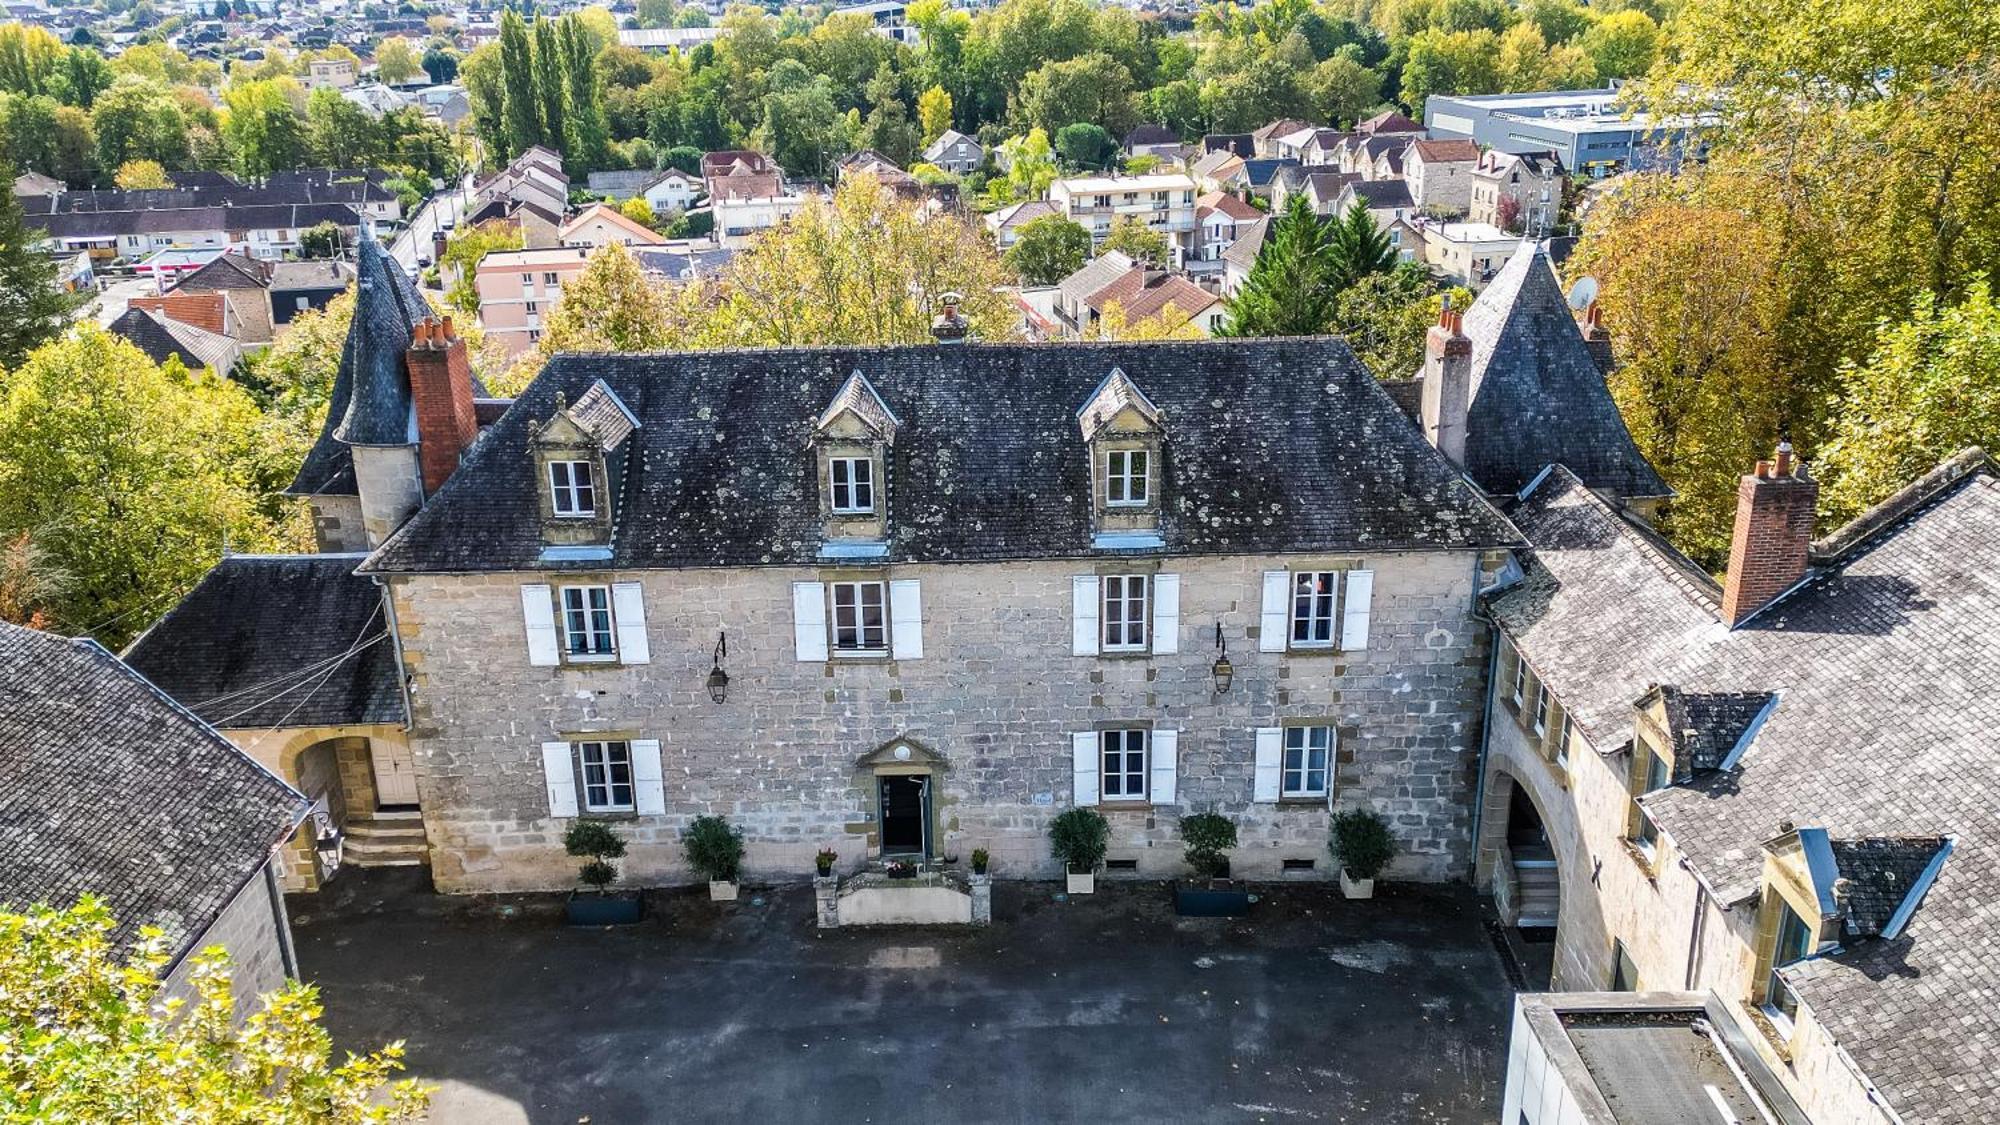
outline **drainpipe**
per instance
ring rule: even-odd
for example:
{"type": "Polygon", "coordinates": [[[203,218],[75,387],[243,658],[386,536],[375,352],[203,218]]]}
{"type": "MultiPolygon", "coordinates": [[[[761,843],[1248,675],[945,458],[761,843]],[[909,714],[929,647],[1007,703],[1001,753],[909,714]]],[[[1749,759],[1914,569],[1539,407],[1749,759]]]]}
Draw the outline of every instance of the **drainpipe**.
{"type": "MultiPolygon", "coordinates": [[[[1695,991],[1701,951],[1701,942],[1705,929],[1705,917],[1708,900],[1706,889],[1697,881],[1695,891],[1693,917],[1691,923],[1684,981],[1684,991],[1695,991]]],[[[1688,866],[1683,859],[1682,867],[1688,866]]]]}
{"type": "Polygon", "coordinates": [[[1493,685],[1497,674],[1497,624],[1481,610],[1481,562],[1479,554],[1475,551],[1472,566],[1472,619],[1485,625],[1489,633],[1489,653],[1487,675],[1483,686],[1481,738],[1479,748],[1472,820],[1472,884],[1477,893],[1477,866],[1482,842],[1484,802],[1487,785],[1487,765],[1490,747],[1492,724],[1493,685]]]}
{"type": "Polygon", "coordinates": [[[404,709],[405,719],[402,729],[407,733],[413,729],[413,707],[409,685],[409,676],[400,639],[400,631],[396,616],[392,592],[387,580],[379,575],[372,575],[371,579],[381,593],[389,633],[397,665],[397,685],[404,709]]]}

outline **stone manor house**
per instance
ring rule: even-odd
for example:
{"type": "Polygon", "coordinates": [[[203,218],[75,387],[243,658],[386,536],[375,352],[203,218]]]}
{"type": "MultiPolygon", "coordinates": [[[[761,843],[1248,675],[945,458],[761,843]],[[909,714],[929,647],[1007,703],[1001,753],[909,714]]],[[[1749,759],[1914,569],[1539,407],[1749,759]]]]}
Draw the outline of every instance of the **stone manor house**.
{"type": "Polygon", "coordinates": [[[1730,573],[1720,585],[1671,550],[1649,524],[1671,492],[1633,444],[1610,397],[1602,329],[1580,330],[1542,248],[1525,244],[1471,308],[1441,317],[1420,372],[1379,380],[1336,338],[1056,345],[976,344],[948,311],[932,345],[559,356],[512,402],[483,397],[454,329],[364,240],[356,311],[325,428],[291,490],[312,504],[322,554],[228,559],[126,654],[133,666],[317,803],[290,856],[289,886],[312,887],[340,864],[422,863],[442,892],[567,888],[575,876],[560,835],[579,816],[615,820],[632,845],[623,870],[641,886],[690,880],[676,838],[693,816],[719,812],[745,831],[751,879],[803,879],[823,846],[850,869],[885,856],[962,856],[985,847],[1000,877],[1055,877],[1046,823],[1070,806],[1096,806],[1111,822],[1110,874],[1180,874],[1179,816],[1214,809],[1239,822],[1238,876],[1327,879],[1330,812],[1371,807],[1389,819],[1400,847],[1391,879],[1478,881],[1509,923],[1554,941],[1556,988],[1709,990],[1759,1031],[1757,1049],[1817,1122],[2000,1121],[1994,988],[1995,792],[1979,715],[2000,663],[1977,622],[1991,617],[2000,526],[1993,468],[1972,450],[1849,528],[1812,539],[1814,482],[1790,449],[1745,477],[1730,573]]]}

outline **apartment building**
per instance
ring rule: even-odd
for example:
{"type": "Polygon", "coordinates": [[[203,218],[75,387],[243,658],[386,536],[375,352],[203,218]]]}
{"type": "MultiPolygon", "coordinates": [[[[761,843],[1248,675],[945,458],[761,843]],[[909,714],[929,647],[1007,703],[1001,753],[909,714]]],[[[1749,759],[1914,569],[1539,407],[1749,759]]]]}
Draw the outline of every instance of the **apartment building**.
{"type": "Polygon", "coordinates": [[[1197,225],[1195,181],[1188,175],[1178,173],[1142,176],[1090,176],[1056,180],[1050,187],[1048,199],[1064,216],[1086,228],[1098,242],[1108,235],[1115,220],[1130,218],[1136,220],[1167,236],[1175,261],[1161,264],[1177,266],[1190,248],[1197,225]]]}

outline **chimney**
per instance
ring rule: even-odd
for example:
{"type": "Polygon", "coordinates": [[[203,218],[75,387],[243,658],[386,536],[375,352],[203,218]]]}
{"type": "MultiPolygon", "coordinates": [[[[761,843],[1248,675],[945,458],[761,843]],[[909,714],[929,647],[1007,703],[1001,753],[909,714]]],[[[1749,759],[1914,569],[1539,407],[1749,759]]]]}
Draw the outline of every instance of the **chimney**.
{"type": "Polygon", "coordinates": [[[1437,324],[1429,329],[1426,338],[1426,356],[1421,379],[1421,422],[1426,439],[1456,465],[1464,466],[1472,359],[1472,341],[1462,333],[1462,315],[1452,307],[1447,294],[1437,324]]]}
{"type": "Polygon", "coordinates": [[[419,444],[418,455],[425,497],[435,494],[456,468],[463,451],[471,445],[478,433],[467,350],[464,340],[456,335],[453,319],[447,315],[441,321],[428,317],[417,323],[405,358],[415,410],[419,444]]]}
{"type": "Polygon", "coordinates": [[[1798,583],[1806,575],[1819,485],[1795,459],[1789,442],[1779,442],[1774,460],[1758,462],[1753,473],[1740,478],[1736,513],[1722,607],[1724,622],[1733,628],[1798,583]]]}
{"type": "Polygon", "coordinates": [[[1601,374],[1608,378],[1615,368],[1610,333],[1603,323],[1601,310],[1596,302],[1592,301],[1585,310],[1583,332],[1586,347],[1596,364],[1601,374]]]}
{"type": "Polygon", "coordinates": [[[930,332],[940,344],[949,345],[963,344],[969,333],[969,322],[959,314],[959,306],[962,300],[961,295],[955,292],[947,292],[940,297],[944,309],[933,321],[930,332]]]}

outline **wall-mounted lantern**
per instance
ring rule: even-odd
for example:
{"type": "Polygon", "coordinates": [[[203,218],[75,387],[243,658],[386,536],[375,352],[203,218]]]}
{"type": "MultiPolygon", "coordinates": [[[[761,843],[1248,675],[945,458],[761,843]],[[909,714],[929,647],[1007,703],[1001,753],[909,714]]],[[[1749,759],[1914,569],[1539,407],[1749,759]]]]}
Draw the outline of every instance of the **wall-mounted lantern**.
{"type": "Polygon", "coordinates": [[[1225,638],[1219,621],[1215,625],[1215,643],[1219,654],[1212,666],[1212,672],[1216,694],[1225,694],[1229,692],[1233,682],[1234,668],[1227,655],[1225,638]]]}
{"type": "Polygon", "coordinates": [[[721,661],[726,658],[726,633],[719,632],[712,658],[712,668],[706,679],[706,685],[712,701],[718,704],[725,702],[730,678],[721,666],[721,661]]]}

